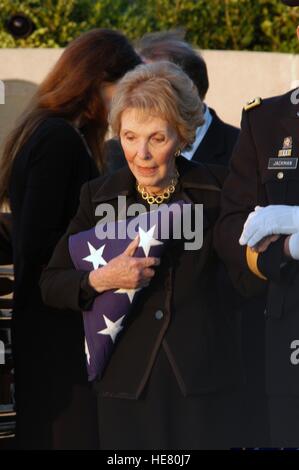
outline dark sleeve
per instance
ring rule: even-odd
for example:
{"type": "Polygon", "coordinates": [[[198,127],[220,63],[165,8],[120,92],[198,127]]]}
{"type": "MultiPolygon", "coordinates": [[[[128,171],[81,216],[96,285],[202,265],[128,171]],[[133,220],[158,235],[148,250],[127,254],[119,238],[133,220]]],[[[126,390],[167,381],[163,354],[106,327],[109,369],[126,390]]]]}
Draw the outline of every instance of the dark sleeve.
{"type": "Polygon", "coordinates": [[[261,181],[259,171],[257,153],[250,125],[249,113],[243,111],[241,130],[231,162],[229,175],[224,185],[222,195],[222,204],[221,214],[215,228],[214,238],[216,250],[227,266],[236,288],[244,295],[249,296],[257,294],[264,288],[267,280],[279,282],[283,276],[287,275],[288,271],[287,267],[294,264],[284,256],[283,248],[285,237],[283,236],[269,246],[265,252],[259,254],[239,244],[239,240],[245,221],[256,205],[269,205],[261,181]]]}
{"type": "Polygon", "coordinates": [[[97,291],[89,284],[89,271],[82,276],[80,285],[79,302],[80,309],[84,311],[87,311],[92,309],[93,302],[97,295],[99,295],[97,291]]]}
{"type": "Polygon", "coordinates": [[[81,189],[80,204],[77,213],[71,222],[66,232],[59,241],[55,249],[48,265],[44,270],[41,277],[40,282],[41,291],[43,300],[46,304],[59,309],[71,309],[76,311],[87,310],[91,305],[93,300],[97,294],[95,290],[90,287],[87,281],[87,271],[80,270],[76,270],[69,254],[68,241],[70,235],[89,229],[95,225],[95,221],[93,216],[88,182],[81,189]]]}
{"type": "Polygon", "coordinates": [[[241,130],[238,140],[235,147],[230,166],[230,173],[224,184],[221,203],[221,214],[215,228],[214,237],[215,248],[227,267],[230,273],[235,286],[245,296],[258,294],[263,289],[266,284],[264,275],[259,276],[250,269],[248,263],[248,253],[247,249],[239,244],[239,239],[243,229],[243,226],[250,212],[253,211],[255,206],[262,203],[264,196],[258,169],[257,155],[248,117],[248,113],[243,112],[241,130]]]}

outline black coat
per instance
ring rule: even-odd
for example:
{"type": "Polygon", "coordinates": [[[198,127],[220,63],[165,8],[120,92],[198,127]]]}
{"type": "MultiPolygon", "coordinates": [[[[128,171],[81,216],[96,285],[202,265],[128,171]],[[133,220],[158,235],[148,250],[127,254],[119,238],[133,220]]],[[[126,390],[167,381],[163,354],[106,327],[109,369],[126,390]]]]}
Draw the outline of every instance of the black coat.
{"type": "Polygon", "coordinates": [[[266,367],[267,389],[270,394],[299,394],[298,336],[299,320],[298,313],[299,293],[299,278],[298,261],[290,261],[284,258],[283,251],[284,236],[276,242],[271,244],[265,253],[260,254],[257,258],[246,256],[246,248],[239,245],[238,241],[246,218],[256,205],[266,206],[272,204],[299,205],[299,167],[294,159],[294,169],[288,169],[286,164],[289,157],[278,157],[279,151],[285,148],[291,150],[291,158],[299,158],[299,106],[291,103],[291,92],[284,95],[265,100],[262,104],[243,113],[241,133],[235,149],[231,164],[231,171],[223,188],[222,215],[217,225],[215,239],[217,251],[231,270],[236,286],[246,294],[251,295],[266,289],[268,293],[267,308],[265,312],[266,320],[266,367]]]}
{"type": "MultiPolygon", "coordinates": [[[[66,229],[78,206],[80,189],[83,183],[99,174],[94,161],[90,157],[80,136],[68,122],[61,118],[49,118],[42,123],[27,141],[14,160],[9,191],[13,223],[12,237],[14,270],[15,276],[13,324],[13,345],[16,374],[17,426],[18,445],[23,448],[73,448],[81,444],[86,445],[84,434],[75,427],[73,423],[77,419],[70,410],[78,392],[78,403],[84,403],[84,395],[88,394],[87,381],[84,365],[84,352],[81,315],[67,312],[58,312],[43,304],[38,283],[43,268],[48,262],[57,242],[66,229]],[[76,367],[72,364],[75,359],[76,367]]],[[[77,412],[80,417],[80,408],[77,403],[77,412]]],[[[83,404],[82,413],[88,413],[83,404]]]]}
{"type": "MultiPolygon", "coordinates": [[[[213,119],[202,141],[194,153],[192,160],[213,164],[228,166],[231,155],[239,134],[239,129],[222,121],[217,115],[215,111],[210,108],[213,119]]],[[[118,139],[110,139],[105,144],[105,156],[107,163],[108,170],[112,173],[126,164],[126,162],[122,148],[118,139]]]]}
{"type": "MultiPolygon", "coordinates": [[[[238,330],[235,315],[231,312],[223,311],[221,299],[221,287],[217,283],[218,261],[212,248],[212,229],[218,214],[220,187],[225,171],[220,167],[211,169],[188,161],[181,157],[177,159],[181,185],[181,196],[186,200],[204,204],[204,238],[203,247],[196,251],[185,251],[180,244],[171,249],[162,259],[162,263],[148,289],[137,300],[130,315],[131,319],[118,342],[103,376],[98,385],[98,391],[101,396],[137,399],[142,392],[147,381],[159,349],[163,348],[170,362],[182,394],[186,396],[224,389],[240,382],[240,367],[238,351],[238,330]],[[154,314],[158,310],[162,310],[163,318],[157,321],[154,314]]],[[[55,308],[70,308],[76,311],[81,311],[82,285],[85,271],[75,271],[68,250],[68,239],[69,235],[94,227],[99,218],[94,215],[97,204],[109,202],[117,209],[117,195],[126,195],[128,204],[135,201],[135,180],[129,169],[125,167],[109,177],[98,179],[84,185],[82,189],[80,207],[67,232],[58,244],[50,261],[41,278],[41,285],[44,301],[55,308]]]]}
{"type": "Polygon", "coordinates": [[[210,108],[210,111],[213,119],[202,141],[196,150],[192,158],[193,161],[197,161],[214,164],[228,166],[231,156],[239,134],[239,129],[222,121],[218,116],[214,110],[210,108]]]}

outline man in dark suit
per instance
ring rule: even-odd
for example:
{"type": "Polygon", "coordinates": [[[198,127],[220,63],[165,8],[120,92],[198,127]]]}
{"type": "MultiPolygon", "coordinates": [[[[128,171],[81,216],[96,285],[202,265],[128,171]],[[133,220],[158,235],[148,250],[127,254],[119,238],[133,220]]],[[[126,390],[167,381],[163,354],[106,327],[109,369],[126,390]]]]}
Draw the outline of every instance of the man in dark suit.
{"type": "MultiPolygon", "coordinates": [[[[175,63],[181,67],[188,76],[192,79],[198,90],[199,95],[203,103],[209,86],[207,67],[203,57],[194,50],[191,45],[184,41],[180,32],[169,32],[160,32],[147,34],[141,39],[137,45],[137,50],[145,62],[150,62],[162,60],[168,60],[175,63]]],[[[181,155],[190,160],[223,165],[227,166],[239,133],[238,129],[222,121],[217,115],[215,111],[204,104],[205,109],[204,113],[205,123],[197,129],[195,141],[190,149],[183,151],[181,155]]],[[[105,151],[108,169],[112,172],[124,165],[125,161],[124,156],[119,141],[115,139],[110,139],[105,146],[105,151]]]]}

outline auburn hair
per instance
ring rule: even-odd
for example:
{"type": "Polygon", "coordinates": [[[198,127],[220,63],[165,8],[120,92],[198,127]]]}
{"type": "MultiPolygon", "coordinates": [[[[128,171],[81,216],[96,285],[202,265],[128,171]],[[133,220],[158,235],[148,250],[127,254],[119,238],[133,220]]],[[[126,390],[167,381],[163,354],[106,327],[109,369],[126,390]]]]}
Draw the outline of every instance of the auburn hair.
{"type": "Polygon", "coordinates": [[[104,138],[108,127],[107,113],[101,93],[101,87],[103,83],[113,83],[118,81],[125,73],[141,63],[141,60],[125,36],[119,32],[107,29],[95,29],[81,35],[69,44],[53,68],[39,86],[29,104],[18,120],[15,127],[6,139],[3,153],[0,163],[0,206],[4,203],[8,203],[8,190],[12,167],[14,159],[29,138],[42,122],[49,117],[60,117],[73,121],[80,116],[84,125],[84,135],[99,168],[103,169],[104,164],[102,150],[104,138]]]}

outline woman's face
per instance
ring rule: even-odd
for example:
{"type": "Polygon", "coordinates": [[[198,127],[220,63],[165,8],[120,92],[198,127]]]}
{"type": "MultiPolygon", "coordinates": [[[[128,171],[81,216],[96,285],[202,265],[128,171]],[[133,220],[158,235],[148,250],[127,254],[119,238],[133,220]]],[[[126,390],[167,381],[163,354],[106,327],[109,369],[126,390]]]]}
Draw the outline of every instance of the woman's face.
{"type": "Polygon", "coordinates": [[[156,193],[160,192],[169,185],[171,179],[175,173],[175,159],[174,154],[180,146],[180,139],[175,129],[164,119],[150,115],[147,117],[141,116],[135,108],[129,108],[122,113],[121,120],[120,137],[125,156],[130,169],[139,183],[152,193],[156,193]]]}

